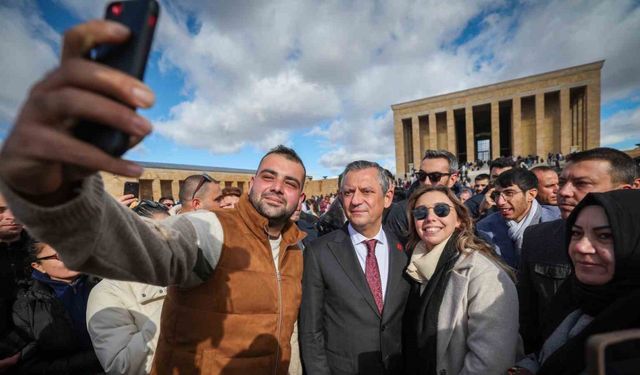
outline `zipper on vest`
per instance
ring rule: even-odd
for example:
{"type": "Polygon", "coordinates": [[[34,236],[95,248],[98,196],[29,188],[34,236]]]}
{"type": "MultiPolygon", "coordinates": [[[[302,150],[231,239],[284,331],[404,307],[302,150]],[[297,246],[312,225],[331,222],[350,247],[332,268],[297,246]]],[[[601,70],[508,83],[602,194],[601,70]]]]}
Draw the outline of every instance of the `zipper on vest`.
{"type": "Polygon", "coordinates": [[[282,322],[282,296],[281,279],[281,275],[278,268],[276,268],[276,276],[278,291],[278,307],[279,311],[278,311],[277,334],[277,342],[275,362],[274,371],[274,375],[277,375],[278,371],[279,360],[280,352],[281,328],[282,322]]]}

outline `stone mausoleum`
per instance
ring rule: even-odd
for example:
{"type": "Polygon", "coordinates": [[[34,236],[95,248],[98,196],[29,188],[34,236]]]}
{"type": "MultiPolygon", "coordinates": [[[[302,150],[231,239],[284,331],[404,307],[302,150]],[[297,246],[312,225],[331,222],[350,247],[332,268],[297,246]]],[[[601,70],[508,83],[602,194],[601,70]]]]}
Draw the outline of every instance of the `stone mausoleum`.
{"type": "Polygon", "coordinates": [[[591,63],[484,86],[393,105],[396,154],[396,173],[399,178],[411,172],[412,168],[418,169],[424,150],[429,149],[446,149],[455,154],[460,162],[482,160],[486,161],[501,156],[518,156],[537,155],[546,159],[549,152],[565,154],[600,146],[600,134],[601,70],[605,61],[591,63]]]}

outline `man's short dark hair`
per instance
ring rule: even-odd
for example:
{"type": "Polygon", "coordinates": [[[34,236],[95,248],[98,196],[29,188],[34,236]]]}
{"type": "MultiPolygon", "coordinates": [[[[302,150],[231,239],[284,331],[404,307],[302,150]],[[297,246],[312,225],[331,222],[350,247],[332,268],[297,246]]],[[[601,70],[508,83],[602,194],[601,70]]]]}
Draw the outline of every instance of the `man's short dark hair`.
{"type": "Polygon", "coordinates": [[[158,202],[162,202],[164,200],[170,200],[174,202],[176,201],[172,198],[174,197],[168,196],[165,196],[161,197],[158,201],[158,202]]]}
{"type": "Polygon", "coordinates": [[[260,160],[259,165],[261,165],[263,161],[266,157],[270,155],[275,154],[282,156],[288,160],[295,162],[299,164],[303,167],[304,174],[301,183],[302,183],[301,190],[304,185],[306,178],[306,168],[302,160],[296,152],[291,148],[287,147],[283,145],[278,145],[267,152],[260,160]]]}
{"type": "Polygon", "coordinates": [[[495,168],[501,168],[499,169],[510,167],[515,167],[515,161],[510,157],[501,157],[493,160],[489,163],[490,169],[495,168]]]}
{"type": "Polygon", "coordinates": [[[600,160],[609,162],[609,172],[612,182],[618,184],[622,183],[627,184],[633,184],[637,171],[636,165],[632,158],[627,154],[621,151],[611,148],[601,147],[570,154],[566,158],[567,163],[575,163],[585,161],[600,160]]]}
{"type": "MultiPolygon", "coordinates": [[[[183,182],[180,187],[179,194],[179,199],[181,203],[191,200],[193,196],[195,190],[200,183],[202,179],[203,174],[189,175],[183,182]]],[[[203,186],[197,191],[196,197],[201,198],[203,193],[207,191],[203,186]]],[[[213,183],[219,184],[220,182],[214,179],[213,183]]]]}
{"type": "Polygon", "coordinates": [[[506,188],[512,185],[518,186],[523,192],[538,187],[538,180],[534,173],[524,168],[513,168],[509,170],[502,173],[496,178],[495,183],[496,187],[506,188]]]}
{"type": "Polygon", "coordinates": [[[439,158],[446,159],[449,165],[449,173],[458,173],[458,161],[455,155],[450,152],[446,150],[441,149],[439,150],[426,150],[422,160],[423,161],[427,159],[435,159],[439,158]]]}
{"type": "Polygon", "coordinates": [[[536,171],[545,172],[555,172],[555,169],[552,167],[544,165],[540,165],[530,169],[530,171],[534,172],[535,173],[536,171]]]}
{"type": "Polygon", "coordinates": [[[484,180],[485,179],[489,180],[490,178],[489,174],[483,173],[482,173],[478,175],[474,178],[474,181],[484,180]]]}

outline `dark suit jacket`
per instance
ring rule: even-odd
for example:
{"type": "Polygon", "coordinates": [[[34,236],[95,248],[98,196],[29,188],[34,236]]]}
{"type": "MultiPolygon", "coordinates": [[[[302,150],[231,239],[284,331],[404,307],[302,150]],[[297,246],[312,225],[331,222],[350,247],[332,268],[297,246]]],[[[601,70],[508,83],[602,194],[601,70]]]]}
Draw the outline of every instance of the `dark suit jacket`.
{"type": "Polygon", "coordinates": [[[565,221],[561,219],[531,226],[524,231],[517,286],[520,309],[520,330],[525,346],[525,352],[530,353],[538,350],[540,345],[538,336],[542,318],[553,297],[562,283],[571,273],[571,264],[565,242],[565,221]]]}
{"type": "Polygon", "coordinates": [[[299,323],[300,346],[303,365],[307,375],[326,374],[398,374],[402,372],[402,350],[401,345],[402,319],[409,290],[409,284],[403,273],[409,258],[391,231],[385,230],[389,246],[389,270],[383,311],[380,315],[368,285],[345,226],[314,241],[306,248],[304,256],[303,292],[299,323]]]}

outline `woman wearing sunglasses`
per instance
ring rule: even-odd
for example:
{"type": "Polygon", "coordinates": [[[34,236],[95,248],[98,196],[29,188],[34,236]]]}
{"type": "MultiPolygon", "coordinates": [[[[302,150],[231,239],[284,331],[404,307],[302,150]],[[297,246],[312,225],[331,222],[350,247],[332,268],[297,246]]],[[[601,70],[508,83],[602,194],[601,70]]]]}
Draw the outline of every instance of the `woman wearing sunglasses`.
{"type": "Polygon", "coordinates": [[[13,308],[13,317],[15,326],[20,329],[28,344],[21,350],[18,365],[18,372],[22,374],[97,374],[103,371],[92,346],[86,326],[86,310],[89,293],[98,280],[68,269],[60,259],[56,251],[49,245],[35,241],[28,250],[31,263],[33,283],[27,291],[20,294],[13,308]]]}
{"type": "Polygon", "coordinates": [[[469,374],[504,374],[515,361],[518,344],[518,299],[511,272],[493,253],[489,246],[474,235],[471,219],[467,210],[448,188],[439,186],[421,186],[411,196],[408,203],[410,232],[407,248],[413,252],[406,272],[413,282],[405,314],[404,339],[405,370],[408,375],[469,374]]]}

